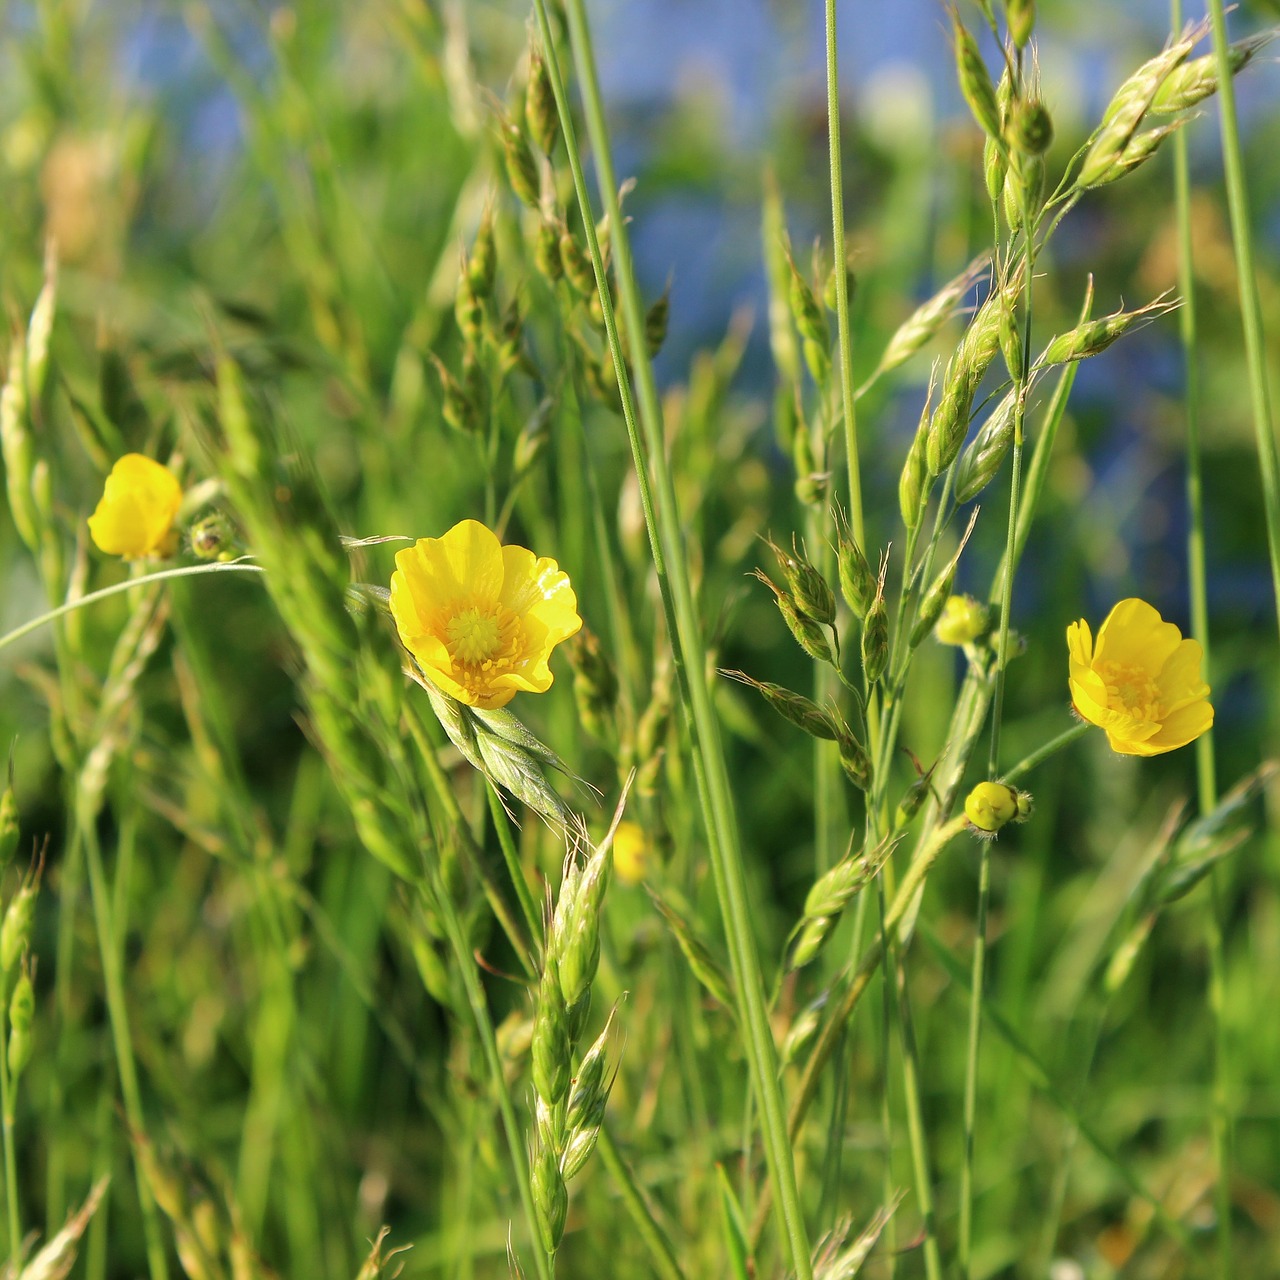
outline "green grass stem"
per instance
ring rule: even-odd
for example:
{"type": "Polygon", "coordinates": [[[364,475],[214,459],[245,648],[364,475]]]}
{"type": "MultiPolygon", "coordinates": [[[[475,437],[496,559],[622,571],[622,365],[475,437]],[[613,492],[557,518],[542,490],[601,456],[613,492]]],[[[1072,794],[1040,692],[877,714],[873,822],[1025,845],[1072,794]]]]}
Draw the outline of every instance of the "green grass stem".
{"type": "MultiPolygon", "coordinates": [[[[634,411],[625,413],[657,573],[667,613],[681,698],[685,705],[716,887],[725,926],[754,1091],[761,1114],[766,1159],[777,1196],[784,1239],[796,1280],[813,1280],[810,1249],[800,1202],[755,939],[750,922],[746,882],[728,778],[707,679],[702,634],[681,549],[684,537],[666,457],[662,414],[645,341],[644,314],[631,263],[626,226],[619,202],[583,0],[569,0],[567,7],[570,35],[602,199],[610,221],[616,276],[631,346],[644,438],[642,445],[634,411]],[[647,491],[651,467],[657,502],[647,491]]],[[[613,315],[610,291],[594,230],[594,218],[577,149],[570,110],[558,66],[545,0],[535,0],[538,20],[596,278],[624,409],[630,400],[629,380],[613,315]]]]}
{"type": "Polygon", "coordinates": [[[1251,407],[1262,488],[1277,622],[1280,628],[1280,472],[1270,395],[1268,369],[1246,178],[1238,123],[1223,0],[1207,0],[1217,64],[1218,94],[1224,169],[1233,240],[1251,407]]]}

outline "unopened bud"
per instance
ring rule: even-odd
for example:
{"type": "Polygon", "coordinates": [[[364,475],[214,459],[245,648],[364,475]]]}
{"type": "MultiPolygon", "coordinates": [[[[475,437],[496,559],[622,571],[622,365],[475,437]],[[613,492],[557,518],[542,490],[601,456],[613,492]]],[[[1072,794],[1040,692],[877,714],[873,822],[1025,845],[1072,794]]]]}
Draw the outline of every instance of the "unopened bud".
{"type": "Polygon", "coordinates": [[[1081,360],[1101,352],[1137,324],[1167,313],[1178,304],[1167,301],[1167,295],[1162,295],[1145,306],[1133,311],[1121,311],[1084,323],[1052,340],[1041,356],[1040,363],[1045,365],[1058,364],[1081,360]]]}
{"type": "Polygon", "coordinates": [[[1023,822],[1031,815],[1033,804],[1030,795],[1002,782],[985,781],[976,785],[965,800],[965,814],[974,833],[985,838],[994,836],[1011,821],[1023,822]]]}
{"type": "Polygon", "coordinates": [[[917,617],[910,636],[910,647],[915,648],[933,628],[940,616],[951,591],[959,559],[974,529],[978,513],[975,508],[959,546],[947,564],[938,574],[922,598],[917,617]]]}
{"type": "Polygon", "coordinates": [[[859,740],[852,733],[844,732],[838,742],[840,764],[846,776],[855,787],[864,792],[869,792],[873,781],[873,766],[870,756],[859,740]]]}
{"type": "Polygon", "coordinates": [[[877,594],[864,619],[861,641],[861,654],[864,673],[868,686],[872,685],[881,678],[887,666],[889,656],[888,613],[881,588],[877,594]]]}
{"type": "Polygon", "coordinates": [[[203,517],[194,523],[188,531],[188,539],[192,553],[201,560],[214,561],[226,554],[233,541],[232,530],[226,517],[219,512],[203,517]]]}
{"type": "Polygon", "coordinates": [[[566,1008],[554,957],[549,955],[540,981],[531,1048],[531,1059],[534,1088],[539,1098],[552,1105],[561,1100],[568,1091],[570,1080],[570,1058],[572,1049],[566,1008]]]}
{"type": "Polygon", "coordinates": [[[594,297],[596,293],[596,280],[591,261],[567,226],[561,231],[559,243],[560,256],[565,276],[576,291],[583,297],[594,297]]]}
{"type": "MultiPolygon", "coordinates": [[[[1170,115],[1191,108],[1218,91],[1218,62],[1216,54],[1209,54],[1189,61],[1174,69],[1158,88],[1150,106],[1151,111],[1170,115]]],[[[1232,43],[1228,50],[1228,63],[1233,76],[1251,61],[1256,52],[1270,42],[1275,33],[1265,33],[1232,43]]]]}
{"type": "Polygon", "coordinates": [[[547,1254],[554,1255],[557,1251],[563,1236],[568,1206],[568,1194],[559,1166],[559,1157],[549,1143],[539,1142],[531,1170],[531,1184],[541,1245],[547,1254]]]}

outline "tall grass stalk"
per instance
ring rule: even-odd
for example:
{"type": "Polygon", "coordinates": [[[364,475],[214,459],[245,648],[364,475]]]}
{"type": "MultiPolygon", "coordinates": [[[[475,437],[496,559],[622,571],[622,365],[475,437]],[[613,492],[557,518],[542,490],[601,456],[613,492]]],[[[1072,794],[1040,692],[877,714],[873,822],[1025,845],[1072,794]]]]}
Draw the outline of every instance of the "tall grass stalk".
{"type": "MultiPolygon", "coordinates": [[[[1187,560],[1192,635],[1202,644],[1205,672],[1212,672],[1208,609],[1200,407],[1200,376],[1188,144],[1184,130],[1174,137],[1174,185],[1178,236],[1179,332],[1183,350],[1184,392],[1187,437],[1186,488],[1189,518],[1187,560]]],[[[1222,920],[1221,870],[1210,871],[1204,936],[1209,964],[1209,1011],[1213,1023],[1214,1051],[1211,1122],[1215,1167],[1215,1204],[1220,1267],[1225,1280],[1233,1273],[1231,1173],[1232,1169],[1233,1123],[1229,1091],[1230,1049],[1225,1007],[1225,953],[1222,920]]],[[[1248,350],[1271,547],[1273,577],[1276,573],[1277,480],[1265,372],[1255,378],[1252,368],[1254,353],[1248,350]],[[1264,425],[1271,448],[1271,464],[1265,459],[1264,425]]],[[[1213,728],[1195,742],[1199,813],[1206,816],[1218,804],[1213,728]]],[[[1220,29],[1220,3],[1214,23],[1225,154],[1227,133],[1236,134],[1233,78],[1225,64],[1225,32],[1220,29]]],[[[1229,189],[1233,220],[1244,194],[1238,156],[1226,162],[1241,178],[1240,190],[1229,189]]],[[[1244,293],[1249,290],[1256,308],[1256,283],[1252,274],[1239,280],[1243,316],[1248,309],[1244,293]]],[[[1183,25],[1182,0],[1171,0],[1171,30],[1177,32],[1183,25]]],[[[1249,241],[1247,210],[1236,235],[1237,254],[1249,241]]],[[[1237,256],[1237,271],[1243,272],[1252,250],[1247,246],[1244,260],[1237,256]]],[[[1246,336],[1255,326],[1246,318],[1246,336]]],[[[1259,321],[1254,341],[1261,342],[1259,321]]]]}
{"type": "Polygon", "coordinates": [[[840,106],[836,21],[836,0],[825,0],[825,30],[829,159],[829,177],[833,239],[833,262],[836,296],[838,358],[848,483],[849,519],[855,539],[865,550],[865,529],[862,499],[852,356],[852,341],[847,278],[847,252],[844,220],[840,106]]]}
{"type": "MultiPolygon", "coordinates": [[[[631,263],[626,225],[622,217],[583,0],[568,0],[567,10],[571,40],[602,201],[610,221],[615,267],[637,384],[642,444],[633,407],[625,414],[651,545],[670,629],[681,699],[685,706],[716,889],[724,922],[755,1096],[761,1112],[765,1153],[782,1220],[783,1235],[796,1280],[813,1280],[810,1249],[801,1207],[755,940],[749,918],[746,882],[728,778],[708,686],[701,629],[681,549],[683,535],[666,455],[661,409],[645,339],[644,314],[631,263]],[[657,495],[655,503],[646,478],[651,467],[657,495]]],[[[535,0],[539,25],[594,270],[624,410],[632,399],[607,279],[594,229],[594,219],[544,0],[535,0]]]]}
{"type": "Polygon", "coordinates": [[[1262,484],[1275,607],[1280,628],[1280,468],[1272,412],[1265,343],[1247,188],[1239,129],[1223,0],[1207,0],[1217,63],[1219,104],[1224,170],[1235,256],[1241,320],[1244,339],[1250,397],[1260,475],[1262,484]]]}

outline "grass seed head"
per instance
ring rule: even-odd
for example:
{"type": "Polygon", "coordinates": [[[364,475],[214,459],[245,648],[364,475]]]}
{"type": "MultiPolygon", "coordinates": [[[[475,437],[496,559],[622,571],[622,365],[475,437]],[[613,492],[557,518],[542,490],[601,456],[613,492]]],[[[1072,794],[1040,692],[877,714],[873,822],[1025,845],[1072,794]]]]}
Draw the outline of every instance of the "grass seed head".
{"type": "Polygon", "coordinates": [[[553,89],[545,61],[540,49],[535,46],[530,49],[529,79],[525,99],[525,119],[529,134],[542,152],[548,156],[553,155],[559,136],[559,118],[553,89]]]}
{"type": "Polygon", "coordinates": [[[975,39],[960,20],[958,12],[953,8],[951,12],[953,44],[958,78],[961,90],[977,123],[989,137],[999,138],[1001,133],[1001,118],[994,85],[975,39]]]}

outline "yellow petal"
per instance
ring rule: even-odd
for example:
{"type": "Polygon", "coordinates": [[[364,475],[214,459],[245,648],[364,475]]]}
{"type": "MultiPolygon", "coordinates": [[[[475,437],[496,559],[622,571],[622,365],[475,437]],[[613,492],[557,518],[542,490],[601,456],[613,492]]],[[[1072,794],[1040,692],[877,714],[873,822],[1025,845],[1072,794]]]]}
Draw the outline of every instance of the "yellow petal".
{"type": "Polygon", "coordinates": [[[1141,754],[1157,754],[1176,749],[1189,743],[1208,730],[1213,725],[1214,711],[1209,701],[1196,701],[1177,710],[1166,716],[1158,731],[1143,745],[1151,749],[1141,754]]]}
{"type": "Polygon", "coordinates": [[[1100,629],[1093,662],[1111,661],[1140,668],[1156,675],[1181,642],[1181,633],[1174,624],[1164,622],[1158,612],[1146,602],[1135,597],[1120,601],[1114,608],[1100,629]]]}
{"type": "Polygon", "coordinates": [[[1176,710],[1193,702],[1207,697],[1211,691],[1202,676],[1203,658],[1203,649],[1198,641],[1189,638],[1183,640],[1161,670],[1157,679],[1166,716],[1176,710]]]}
{"type": "Polygon", "coordinates": [[[1093,655],[1093,641],[1089,624],[1082,619],[1067,628],[1067,640],[1071,660],[1087,667],[1091,666],[1093,655]]]}

